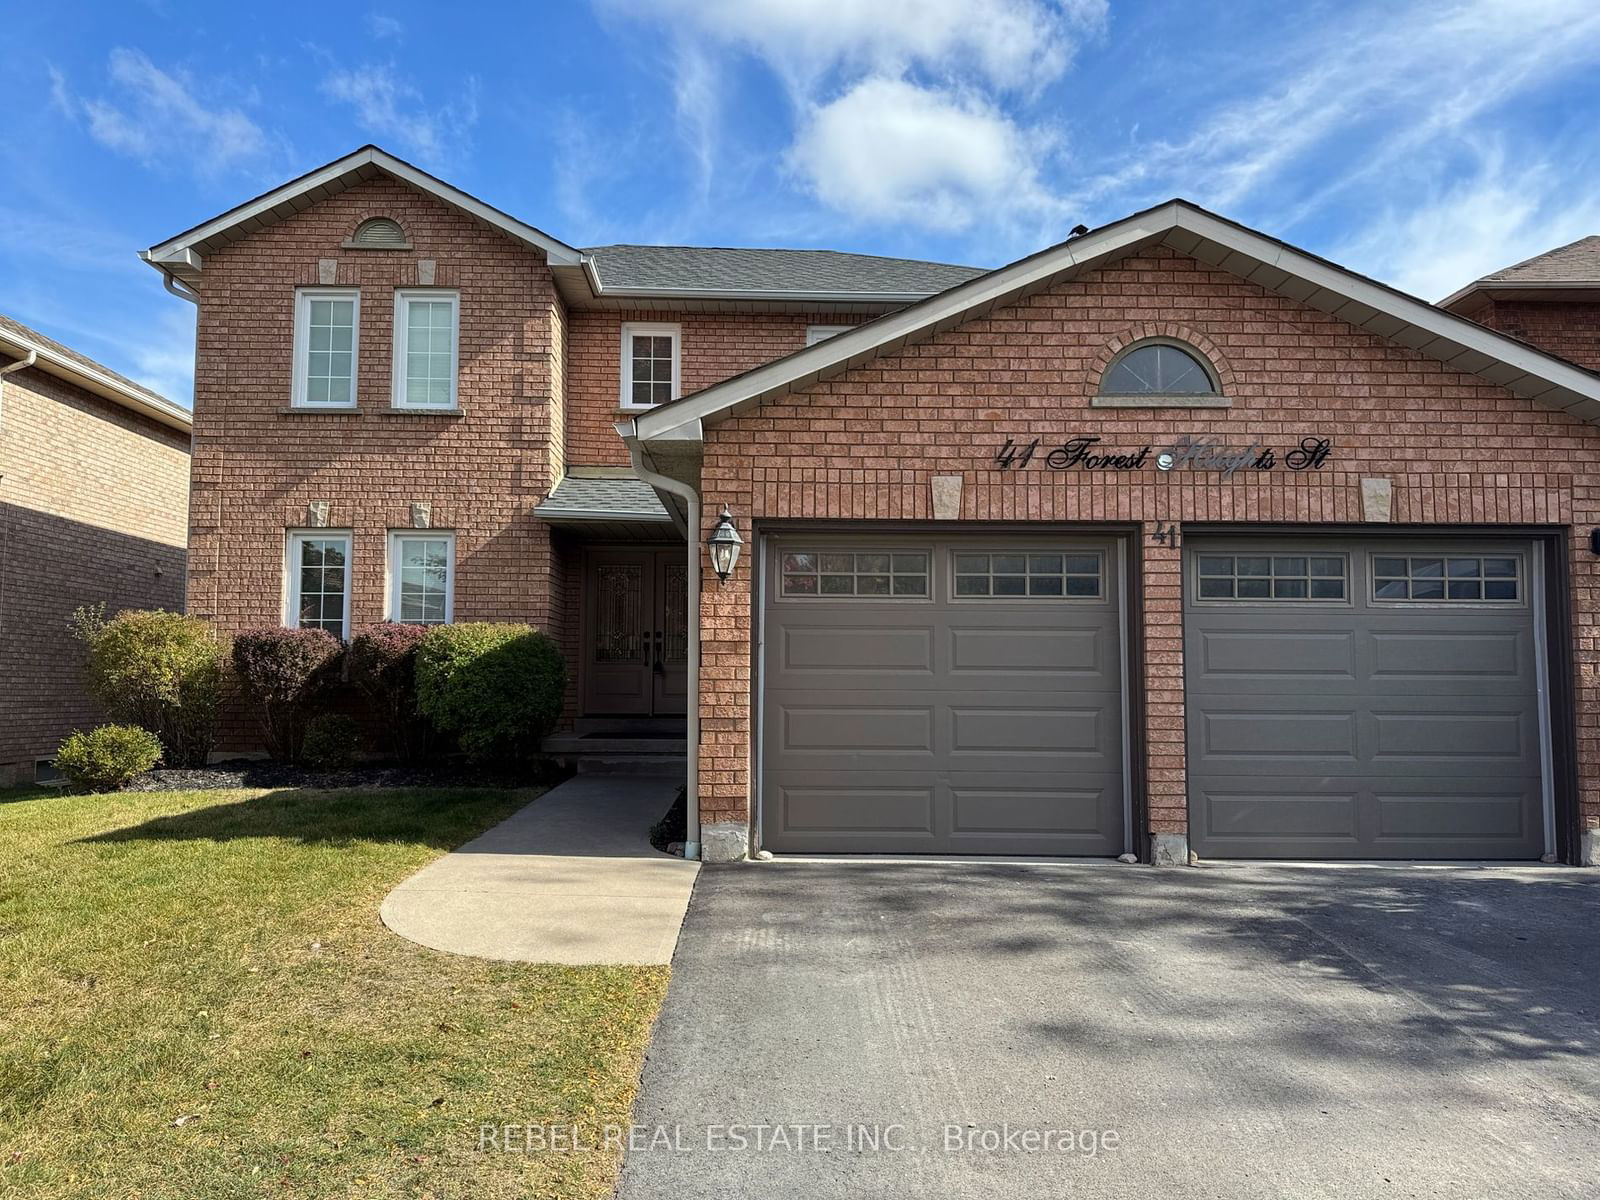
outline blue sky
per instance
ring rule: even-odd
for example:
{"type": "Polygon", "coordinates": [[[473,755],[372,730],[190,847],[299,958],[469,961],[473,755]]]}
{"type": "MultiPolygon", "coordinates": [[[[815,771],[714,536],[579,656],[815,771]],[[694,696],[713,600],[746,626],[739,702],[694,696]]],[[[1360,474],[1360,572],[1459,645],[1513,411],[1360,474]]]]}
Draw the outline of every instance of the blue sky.
{"type": "Polygon", "coordinates": [[[192,309],[166,293],[135,252],[371,140],[576,246],[621,241],[824,247],[995,265],[1176,194],[1433,300],[1500,266],[1600,230],[1600,5],[1588,0],[1134,2],[1130,0],[606,0],[490,5],[279,3],[270,7],[161,0],[42,4],[5,0],[8,51],[0,60],[11,135],[0,191],[0,309],[187,404],[192,376],[192,309]]]}

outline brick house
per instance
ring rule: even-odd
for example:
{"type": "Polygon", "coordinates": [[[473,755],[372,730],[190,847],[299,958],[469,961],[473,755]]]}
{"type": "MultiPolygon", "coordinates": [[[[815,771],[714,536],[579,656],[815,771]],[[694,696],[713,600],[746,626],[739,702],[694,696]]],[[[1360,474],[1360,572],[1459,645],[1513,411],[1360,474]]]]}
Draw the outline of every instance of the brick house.
{"type": "Polygon", "coordinates": [[[150,249],[144,257],[200,303],[189,590],[190,609],[233,628],[281,620],[341,632],[382,618],[531,620],[561,638],[575,671],[566,739],[685,737],[694,847],[709,861],[772,852],[949,853],[1395,859],[1593,859],[1600,818],[1597,495],[1589,465],[1600,446],[1600,285],[1573,247],[1518,269],[1560,277],[1563,288],[1491,278],[1434,307],[1178,200],[1131,216],[994,271],[821,252],[622,246],[576,249],[370,146],[150,249]],[[723,579],[706,542],[736,532],[744,550],[723,579]]]}
{"type": "Polygon", "coordinates": [[[69,617],[76,607],[103,602],[111,612],[126,608],[183,609],[190,417],[185,409],[7,317],[0,316],[0,663],[5,667],[0,689],[0,787],[31,781],[68,732],[101,722],[103,714],[82,687],[82,649],[69,631],[69,617]]]}

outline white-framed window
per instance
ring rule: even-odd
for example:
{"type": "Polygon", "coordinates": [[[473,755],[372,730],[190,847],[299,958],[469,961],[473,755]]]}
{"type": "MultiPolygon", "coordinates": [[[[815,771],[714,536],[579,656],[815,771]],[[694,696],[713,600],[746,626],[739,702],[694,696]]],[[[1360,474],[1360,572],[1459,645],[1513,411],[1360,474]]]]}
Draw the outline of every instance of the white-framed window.
{"type": "Polygon", "coordinates": [[[650,408],[675,398],[680,394],[680,361],[681,327],[676,324],[625,323],[622,328],[621,349],[621,406],[626,409],[650,408]]]}
{"type": "Polygon", "coordinates": [[[809,325],[806,330],[805,345],[808,347],[855,328],[853,325],[809,325]]]}
{"type": "Polygon", "coordinates": [[[349,632],[352,534],[348,531],[318,529],[288,532],[286,557],[286,601],[285,624],[293,628],[320,628],[344,640],[349,632]]]}
{"type": "Polygon", "coordinates": [[[457,407],[459,293],[441,289],[399,289],[395,294],[394,323],[393,406],[397,408],[450,409],[457,407]]]}
{"type": "Polygon", "coordinates": [[[958,600],[998,599],[1099,600],[1103,595],[1103,557],[1098,551],[1045,550],[1001,550],[980,552],[954,551],[951,556],[952,597],[958,600]]]}
{"type": "Polygon", "coordinates": [[[454,532],[431,530],[391,530],[389,545],[389,591],[388,620],[401,623],[430,625],[449,623],[453,618],[454,532]]]}
{"type": "Polygon", "coordinates": [[[781,593],[786,598],[855,598],[925,600],[930,596],[930,558],[926,551],[896,551],[892,549],[839,550],[805,549],[784,552],[781,557],[781,593]]]}
{"type": "Polygon", "coordinates": [[[304,288],[296,291],[293,360],[292,406],[310,408],[352,408],[356,406],[360,294],[356,289],[304,288]]]}
{"type": "Polygon", "coordinates": [[[1196,558],[1196,596],[1203,601],[1349,601],[1349,560],[1345,554],[1302,552],[1202,554],[1196,558]]]}

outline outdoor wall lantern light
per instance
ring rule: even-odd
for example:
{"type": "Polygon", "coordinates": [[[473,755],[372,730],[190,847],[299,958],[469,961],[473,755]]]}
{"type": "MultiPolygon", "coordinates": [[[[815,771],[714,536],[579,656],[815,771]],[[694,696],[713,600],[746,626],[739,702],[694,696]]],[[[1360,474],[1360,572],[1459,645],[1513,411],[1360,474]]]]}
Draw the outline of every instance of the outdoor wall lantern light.
{"type": "Polygon", "coordinates": [[[743,540],[735,527],[731,513],[725,504],[718,522],[707,542],[712,565],[720,581],[725,582],[733,572],[739,556],[743,540]]]}

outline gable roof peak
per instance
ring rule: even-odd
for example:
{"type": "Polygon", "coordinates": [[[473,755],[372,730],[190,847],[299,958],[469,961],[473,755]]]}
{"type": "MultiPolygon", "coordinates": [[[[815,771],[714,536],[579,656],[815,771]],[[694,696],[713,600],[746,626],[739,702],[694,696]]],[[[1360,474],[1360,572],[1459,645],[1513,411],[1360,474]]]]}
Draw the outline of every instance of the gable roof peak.
{"type": "Polygon", "coordinates": [[[755,404],[799,390],[1070,279],[1142,251],[1164,247],[1278,293],[1490,383],[1600,425],[1600,375],[1537,348],[1176,197],[1067,240],[882,317],[616,425],[624,439],[648,444],[699,441],[704,426],[755,404]]]}
{"type": "Polygon", "coordinates": [[[368,144],[141,252],[139,257],[170,276],[188,280],[201,274],[205,254],[271,224],[285,220],[322,199],[379,176],[387,176],[437,198],[521,242],[544,252],[551,265],[578,266],[583,262],[582,252],[373,144],[368,144]]]}

